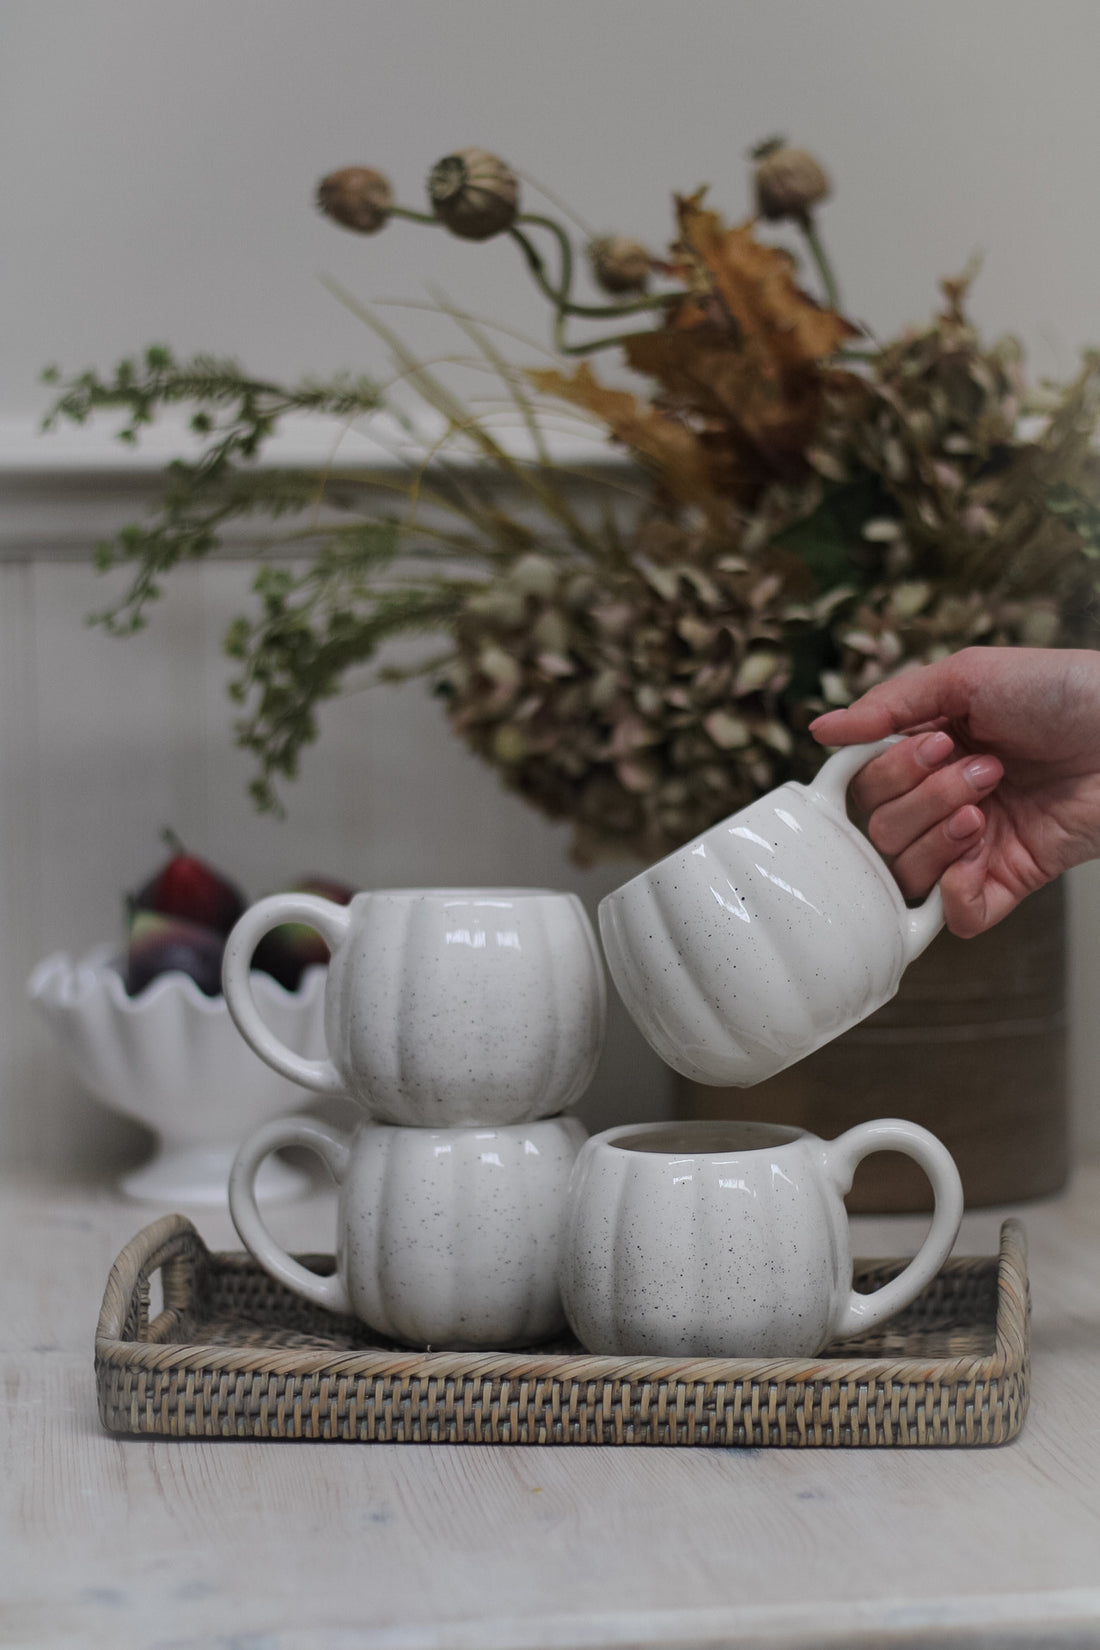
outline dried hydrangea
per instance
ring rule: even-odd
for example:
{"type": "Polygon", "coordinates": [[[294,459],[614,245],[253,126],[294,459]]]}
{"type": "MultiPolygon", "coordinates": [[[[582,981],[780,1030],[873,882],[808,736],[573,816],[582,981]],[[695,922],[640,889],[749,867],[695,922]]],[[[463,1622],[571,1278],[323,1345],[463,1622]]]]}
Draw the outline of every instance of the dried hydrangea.
{"type": "Polygon", "coordinates": [[[456,629],[458,652],[439,677],[453,728],[500,772],[506,783],[550,815],[573,823],[575,855],[583,861],[611,851],[658,855],[749,800],[792,770],[796,740],[780,700],[792,674],[792,607],[782,574],[761,571],[697,533],[656,521],[641,525],[628,559],[614,571],[530,551],[467,603],[456,629]]]}

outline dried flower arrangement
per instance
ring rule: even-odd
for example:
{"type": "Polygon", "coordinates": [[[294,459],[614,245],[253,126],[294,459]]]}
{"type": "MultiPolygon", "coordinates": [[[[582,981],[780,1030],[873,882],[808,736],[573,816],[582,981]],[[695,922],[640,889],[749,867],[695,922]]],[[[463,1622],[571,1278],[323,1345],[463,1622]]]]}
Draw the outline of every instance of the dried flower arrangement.
{"type": "Polygon", "coordinates": [[[457,734],[529,802],[571,825],[574,856],[662,853],[785,778],[813,772],[821,756],[804,729],[819,709],[846,702],[879,678],[971,644],[1094,645],[1100,632],[1096,577],[1100,527],[1093,439],[1100,410],[1100,352],[1087,352],[1073,382],[1029,395],[1015,343],[983,344],[965,309],[971,273],[942,282],[942,309],[927,326],[879,343],[843,313],[815,214],[831,185],[813,156],[775,139],[752,152],[752,213],[730,226],[696,194],[675,198],[676,238],[663,256],[622,234],[587,238],[585,263],[602,301],[578,301],[575,244],[559,219],[520,211],[521,184],[509,166],[480,148],[445,156],[429,173],[427,213],[396,205],[388,179],[369,167],[344,168],[319,183],[317,202],[329,219],[362,236],[407,219],[474,241],[510,236],[552,310],[555,365],[535,371],[506,361],[486,324],[450,311],[500,381],[532,448],[523,460],[371,311],[352,305],[387,344],[399,372],[443,422],[440,440],[421,444],[402,483],[384,483],[351,466],[290,470],[256,464],[264,443],[289,411],[371,422],[387,401],[372,383],[342,379],[287,389],[208,357],[182,363],[160,347],[102,377],[91,371],[63,384],[45,425],[115,409],[131,442],[162,407],[183,403],[204,446],[198,459],[173,463],[160,509],[100,550],[100,565],[132,570],[124,594],[100,619],[115,632],[136,629],[172,566],[211,551],[227,522],[243,517],[297,518],[271,545],[302,560],[266,560],[255,581],[256,608],[233,624],[226,647],[239,669],[230,690],[244,708],[236,735],[257,758],[256,803],[278,808],[277,781],[294,776],[303,747],[317,736],[318,707],[369,667],[380,681],[427,674],[457,734]],[[563,407],[594,423],[633,464],[634,485],[606,478],[606,508],[582,511],[544,436],[563,407]],[[394,663],[386,644],[418,631],[443,637],[444,654],[412,666],[394,663]],[[583,357],[614,348],[646,393],[603,383],[583,357]],[[404,493],[404,513],[386,507],[387,484],[404,493]],[[820,295],[805,289],[802,250],[820,295]],[[602,327],[578,342],[569,328],[602,327]]]}

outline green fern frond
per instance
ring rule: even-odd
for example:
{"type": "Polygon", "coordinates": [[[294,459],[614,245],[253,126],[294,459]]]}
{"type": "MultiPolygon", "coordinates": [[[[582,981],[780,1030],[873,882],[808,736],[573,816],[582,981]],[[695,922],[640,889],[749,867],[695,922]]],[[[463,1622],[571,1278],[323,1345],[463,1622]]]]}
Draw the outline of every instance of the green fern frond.
{"type": "Polygon", "coordinates": [[[253,586],[260,606],[255,618],[238,618],[227,637],[226,650],[241,668],[229,687],[232,698],[250,709],[234,726],[238,743],[256,758],[258,770],[249,791],[260,809],[282,814],[276,781],[296,777],[302,750],[316,739],[319,705],[341,692],[349,672],[373,661],[381,649],[396,638],[445,630],[455,621],[470,582],[437,580],[420,585],[406,582],[386,590],[362,581],[362,572],[396,556],[400,536],[391,528],[388,544],[380,533],[378,543],[329,544],[304,572],[268,567],[261,569],[253,586]]]}
{"type": "MultiPolygon", "coordinates": [[[[190,425],[200,435],[214,429],[209,409],[236,408],[235,417],[222,433],[235,432],[240,456],[252,456],[279,418],[294,410],[348,418],[377,410],[380,395],[373,381],[341,373],[329,380],[309,379],[292,388],[247,375],[235,359],[200,353],[181,363],[165,345],[151,345],[139,359],[127,358],[118,363],[109,378],[89,369],[70,380],[43,418],[42,429],[49,431],[66,421],[82,425],[99,412],[121,412],[127,415],[118,432],[120,439],[132,442],[161,408],[182,404],[197,408],[190,425]]],[[[62,377],[55,367],[43,375],[46,382],[59,383],[62,377]]]]}

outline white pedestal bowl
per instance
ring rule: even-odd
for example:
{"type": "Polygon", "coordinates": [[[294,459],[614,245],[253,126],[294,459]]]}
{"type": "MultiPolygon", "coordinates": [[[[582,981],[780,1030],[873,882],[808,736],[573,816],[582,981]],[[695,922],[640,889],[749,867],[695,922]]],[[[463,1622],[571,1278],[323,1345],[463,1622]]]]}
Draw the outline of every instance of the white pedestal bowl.
{"type": "MultiPolygon", "coordinates": [[[[153,1158],[121,1179],[121,1189],[133,1199],[165,1205],[226,1206],[229,1171],[238,1147],[259,1123],[299,1108],[313,1097],[268,1067],[247,1045],[232,1022],[223,997],[208,997],[182,972],[164,973],[134,998],[126,993],[113,948],[103,945],[75,962],[62,951],[45,958],[28,980],[28,993],[55,1033],[66,1064],[84,1088],[111,1109],[146,1125],[158,1138],[153,1158]]],[[[308,969],[297,991],[289,992],[268,975],[256,972],[254,987],[257,1004],[277,1035],[305,1057],[320,1058],[325,1052],[323,1024],[325,969],[308,969]]],[[[308,1176],[278,1159],[270,1159],[257,1186],[258,1195],[269,1200],[292,1198],[308,1190],[308,1176]]]]}

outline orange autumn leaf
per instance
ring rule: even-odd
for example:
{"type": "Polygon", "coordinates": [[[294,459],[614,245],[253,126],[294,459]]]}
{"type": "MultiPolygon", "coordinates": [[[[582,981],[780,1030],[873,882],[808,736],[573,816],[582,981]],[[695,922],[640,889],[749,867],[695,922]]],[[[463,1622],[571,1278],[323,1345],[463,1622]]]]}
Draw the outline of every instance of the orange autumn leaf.
{"type": "MultiPolygon", "coordinates": [[[[681,238],[673,249],[673,267],[694,294],[712,292],[732,320],[744,346],[786,366],[823,361],[860,331],[836,311],[823,307],[798,286],[791,258],[783,249],[762,244],[752,233],[751,223],[727,228],[716,213],[702,209],[697,196],[677,201],[681,238]]],[[[675,326],[688,327],[699,323],[698,297],[690,297],[677,314],[675,326]]]]}
{"type": "Polygon", "coordinates": [[[528,376],[537,389],[594,414],[615,437],[658,471],[666,489],[682,503],[699,505],[710,512],[719,504],[706,452],[701,442],[685,424],[641,402],[628,392],[601,385],[587,363],[581,363],[571,378],[556,370],[532,370],[528,376]]]}
{"type": "Polygon", "coordinates": [[[798,464],[820,417],[825,372],[836,373],[826,363],[858,329],[833,310],[824,308],[799,288],[789,255],[756,240],[749,225],[728,229],[716,214],[702,209],[699,196],[677,200],[681,235],[673,249],[669,272],[683,281],[687,293],[665,327],[628,338],[623,349],[630,367],[660,383],[667,407],[689,418],[704,419],[723,431],[727,474],[759,472],[759,460],[782,474],[798,464]]]}
{"type": "Polygon", "coordinates": [[[663,331],[635,335],[623,347],[631,368],[660,382],[670,406],[703,417],[731,436],[737,434],[777,464],[785,455],[803,452],[815,429],[821,406],[821,386],[817,375],[805,369],[784,371],[763,370],[759,361],[725,335],[699,329],[696,333],[663,331]]]}

